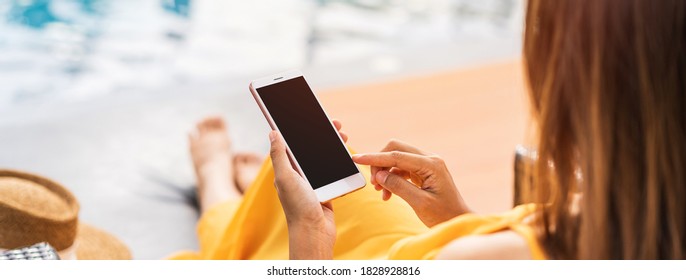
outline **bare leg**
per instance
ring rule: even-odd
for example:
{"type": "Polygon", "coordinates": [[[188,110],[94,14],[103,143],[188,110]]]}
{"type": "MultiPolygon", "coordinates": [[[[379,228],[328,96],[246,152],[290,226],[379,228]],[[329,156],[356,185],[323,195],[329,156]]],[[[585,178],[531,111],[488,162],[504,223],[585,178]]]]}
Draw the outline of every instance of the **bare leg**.
{"type": "Polygon", "coordinates": [[[239,199],[243,196],[236,186],[234,177],[231,144],[224,121],[218,117],[209,117],[199,122],[196,126],[196,131],[189,134],[190,150],[198,184],[198,196],[200,207],[203,212],[215,205],[226,200],[239,199]]]}

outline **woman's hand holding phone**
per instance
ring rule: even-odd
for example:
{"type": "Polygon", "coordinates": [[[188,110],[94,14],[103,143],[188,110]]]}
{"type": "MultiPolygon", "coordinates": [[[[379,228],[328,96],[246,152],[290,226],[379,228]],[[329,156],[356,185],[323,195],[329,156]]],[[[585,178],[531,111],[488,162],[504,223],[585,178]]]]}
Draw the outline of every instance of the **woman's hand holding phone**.
{"type": "Polygon", "coordinates": [[[392,194],[396,194],[408,203],[426,226],[430,227],[453,218],[464,213],[470,212],[456,187],[445,163],[439,156],[425,153],[410,145],[396,140],[391,140],[382,151],[378,153],[360,154],[354,155],[353,159],[356,163],[371,166],[371,181],[377,190],[383,190],[383,200],[389,200],[392,194]]]}
{"type": "MultiPolygon", "coordinates": [[[[459,193],[443,160],[437,156],[425,153],[412,146],[394,139],[379,153],[353,155],[353,159],[357,164],[371,165],[371,181],[377,189],[383,191],[383,200],[389,200],[392,194],[396,194],[407,202],[423,222],[430,227],[470,211],[459,193]]],[[[270,136],[271,148],[270,153],[275,174],[275,186],[287,219],[289,234],[290,259],[332,259],[336,236],[336,230],[331,202],[320,203],[311,186],[293,168],[287,154],[285,141],[277,131],[271,131],[270,136]]],[[[344,142],[348,141],[348,136],[341,131],[342,125],[335,119],[333,123],[344,142]]]]}
{"type": "MultiPolygon", "coordinates": [[[[290,259],[332,259],[336,233],[332,204],[328,202],[323,204],[319,202],[314,191],[308,182],[294,170],[287,154],[285,141],[277,131],[272,131],[269,136],[271,145],[270,153],[275,175],[275,184],[287,221],[289,233],[289,249],[290,259]]],[[[333,123],[344,142],[347,142],[347,135],[341,131],[342,124],[334,119],[333,123]]]]}

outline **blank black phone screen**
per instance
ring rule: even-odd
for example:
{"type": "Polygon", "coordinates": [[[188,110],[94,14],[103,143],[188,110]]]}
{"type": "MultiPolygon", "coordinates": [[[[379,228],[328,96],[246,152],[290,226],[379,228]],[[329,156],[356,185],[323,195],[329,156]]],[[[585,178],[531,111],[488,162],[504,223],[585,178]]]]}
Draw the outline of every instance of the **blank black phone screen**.
{"type": "Polygon", "coordinates": [[[352,175],[358,172],[345,147],[341,142],[337,133],[334,129],[305,79],[302,76],[256,89],[265,106],[288,145],[295,158],[312,187],[316,189],[352,175]]]}

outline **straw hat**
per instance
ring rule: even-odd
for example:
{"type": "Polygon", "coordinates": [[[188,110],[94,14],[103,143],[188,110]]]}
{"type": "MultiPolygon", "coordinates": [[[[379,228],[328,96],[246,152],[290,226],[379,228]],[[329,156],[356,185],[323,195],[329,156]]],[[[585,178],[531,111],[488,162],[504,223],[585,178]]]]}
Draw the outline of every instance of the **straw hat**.
{"type": "Polygon", "coordinates": [[[0,169],[0,248],[11,249],[28,246],[41,242],[46,242],[58,251],[62,259],[131,259],[130,251],[121,241],[103,231],[79,222],[78,217],[79,205],[72,193],[58,183],[36,175],[15,171],[0,169]]]}

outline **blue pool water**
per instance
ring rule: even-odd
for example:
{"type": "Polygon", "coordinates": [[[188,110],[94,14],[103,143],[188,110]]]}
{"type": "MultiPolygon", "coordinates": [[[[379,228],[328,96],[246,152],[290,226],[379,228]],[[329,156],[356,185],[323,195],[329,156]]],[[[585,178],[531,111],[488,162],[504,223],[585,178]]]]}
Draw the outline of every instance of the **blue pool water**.
{"type": "Polygon", "coordinates": [[[254,0],[248,1],[226,0],[0,0],[0,107],[22,104],[85,99],[107,94],[155,92],[177,85],[197,85],[310,65],[335,63],[388,52],[399,48],[488,39],[492,37],[507,36],[521,32],[520,27],[522,0],[409,0],[403,1],[381,0],[254,0]]]}

